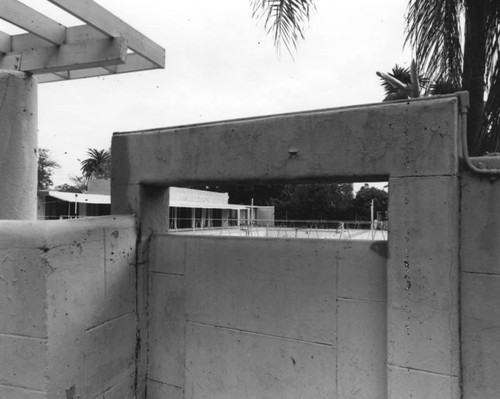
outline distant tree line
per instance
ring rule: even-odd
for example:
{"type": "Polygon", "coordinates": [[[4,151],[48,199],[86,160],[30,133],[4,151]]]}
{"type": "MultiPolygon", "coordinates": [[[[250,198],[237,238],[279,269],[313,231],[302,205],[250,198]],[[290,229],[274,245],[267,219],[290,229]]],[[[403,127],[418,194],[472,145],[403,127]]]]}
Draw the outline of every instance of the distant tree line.
{"type": "MultiPolygon", "coordinates": [[[[371,204],[373,199],[375,211],[387,211],[388,201],[388,195],[386,191],[365,185],[355,194],[351,183],[314,183],[310,184],[243,185],[226,184],[207,186],[197,186],[192,188],[229,193],[229,203],[236,204],[249,205],[253,202],[256,206],[275,206],[275,219],[280,220],[349,220],[368,221],[371,217],[371,204]]],[[[88,158],[81,161],[82,176],[70,178],[71,182],[56,186],[54,190],[77,193],[85,192],[89,178],[111,178],[111,153],[107,150],[88,149],[88,158]]],[[[52,174],[59,165],[51,159],[49,150],[39,149],[38,178],[38,189],[49,189],[52,185],[52,174]]]]}
{"type": "Polygon", "coordinates": [[[388,206],[388,195],[386,191],[365,185],[354,195],[353,185],[349,183],[316,183],[312,184],[289,184],[267,185],[231,185],[197,186],[193,188],[229,193],[229,202],[233,204],[249,205],[253,201],[255,205],[275,207],[275,219],[280,220],[348,220],[369,221],[371,217],[371,204],[373,199],[375,210],[385,212],[388,206]]]}
{"type": "MultiPolygon", "coordinates": [[[[57,186],[53,189],[57,191],[80,193],[86,192],[89,179],[93,178],[100,179],[109,179],[111,176],[111,154],[110,150],[88,149],[87,153],[88,157],[80,162],[82,175],[70,177],[71,183],[65,183],[57,186]]],[[[39,149],[38,172],[38,190],[46,190],[53,186],[52,177],[55,169],[61,166],[51,158],[49,150],[41,148],[39,149]]]]}

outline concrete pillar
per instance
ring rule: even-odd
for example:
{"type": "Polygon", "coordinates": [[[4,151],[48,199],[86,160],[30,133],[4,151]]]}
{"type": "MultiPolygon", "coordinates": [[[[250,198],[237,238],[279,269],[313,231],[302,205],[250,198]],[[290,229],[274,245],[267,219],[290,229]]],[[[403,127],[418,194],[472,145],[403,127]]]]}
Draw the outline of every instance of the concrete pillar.
{"type": "Polygon", "coordinates": [[[35,79],[24,73],[11,71],[0,70],[0,219],[23,220],[36,219],[37,211],[37,175],[38,153],[37,122],[37,85],[35,79]]]}
{"type": "Polygon", "coordinates": [[[426,399],[431,398],[460,399],[459,318],[459,178],[455,176],[424,176],[395,178],[390,178],[389,225],[388,293],[388,399],[426,399]]]}

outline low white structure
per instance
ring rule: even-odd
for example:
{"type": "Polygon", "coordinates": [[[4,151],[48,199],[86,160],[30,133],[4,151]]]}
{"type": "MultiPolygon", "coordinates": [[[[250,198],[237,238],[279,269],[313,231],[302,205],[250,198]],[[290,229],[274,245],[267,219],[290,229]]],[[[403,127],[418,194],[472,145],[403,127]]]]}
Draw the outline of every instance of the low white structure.
{"type": "Polygon", "coordinates": [[[85,217],[92,216],[104,216],[110,214],[111,199],[110,194],[110,179],[90,179],[88,183],[88,188],[86,193],[63,192],[54,190],[38,191],[38,207],[37,218],[50,220],[57,219],[64,219],[85,217]]]}
{"type": "MultiPolygon", "coordinates": [[[[170,228],[175,230],[180,229],[201,229],[247,225],[259,225],[263,223],[268,226],[274,225],[274,207],[230,204],[229,199],[229,194],[217,192],[177,187],[169,187],[169,208],[170,228]]],[[[93,216],[102,216],[110,214],[111,198],[109,194],[109,180],[93,179],[89,181],[87,193],[76,193],[51,190],[38,192],[38,219],[63,219],[93,216]]]]}
{"type": "Polygon", "coordinates": [[[55,219],[63,219],[84,217],[91,216],[101,216],[110,214],[110,195],[86,193],[78,193],[54,191],[38,191],[38,211],[37,218],[50,220],[55,219]]]}
{"type": "Polygon", "coordinates": [[[265,215],[267,222],[274,223],[274,207],[263,207],[248,205],[229,204],[229,193],[221,193],[217,192],[175,187],[169,187],[169,210],[170,229],[199,229],[236,226],[255,223],[257,220],[261,221],[259,214],[265,215]]]}

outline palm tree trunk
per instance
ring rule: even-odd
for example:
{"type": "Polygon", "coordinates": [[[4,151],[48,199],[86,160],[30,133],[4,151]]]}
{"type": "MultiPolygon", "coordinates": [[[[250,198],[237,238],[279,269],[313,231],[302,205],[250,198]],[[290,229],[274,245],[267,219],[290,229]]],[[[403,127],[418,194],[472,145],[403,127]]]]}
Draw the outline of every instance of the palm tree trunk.
{"type": "Polygon", "coordinates": [[[485,0],[466,0],[464,57],[462,87],[463,89],[469,91],[470,101],[470,107],[468,113],[467,130],[468,144],[471,155],[481,155],[482,150],[479,138],[480,128],[484,110],[485,73],[486,63],[486,29],[487,7],[485,0]]]}

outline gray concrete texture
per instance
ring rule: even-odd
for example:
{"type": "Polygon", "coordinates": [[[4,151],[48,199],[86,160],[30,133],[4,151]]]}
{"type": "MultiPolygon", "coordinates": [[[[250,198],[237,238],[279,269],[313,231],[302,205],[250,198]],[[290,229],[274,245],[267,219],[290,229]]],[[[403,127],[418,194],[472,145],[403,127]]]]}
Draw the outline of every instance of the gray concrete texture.
{"type": "MultiPolygon", "coordinates": [[[[185,398],[329,398],[333,397],[386,398],[386,259],[370,249],[371,242],[308,240],[252,239],[159,235],[154,237],[151,248],[149,301],[150,341],[148,379],[154,393],[163,390],[184,391],[185,398]]],[[[159,392],[147,398],[163,398],[159,392]]]]}
{"type": "Polygon", "coordinates": [[[42,398],[47,399],[88,398],[109,399],[134,397],[134,385],[137,318],[135,312],[135,219],[130,216],[113,216],[69,221],[0,221],[0,228],[0,383],[0,398],[42,398]]]}
{"type": "Polygon", "coordinates": [[[466,170],[462,176],[461,225],[460,223],[461,241],[461,333],[463,397],[467,399],[498,398],[500,390],[500,366],[498,361],[500,355],[500,181],[496,178],[480,177],[466,170]]]}
{"type": "MultiPolygon", "coordinates": [[[[114,154],[120,154],[113,166],[112,209],[116,214],[134,212],[142,222],[143,247],[146,254],[150,237],[168,230],[168,217],[154,218],[169,198],[165,193],[168,185],[217,182],[242,182],[371,181],[385,179],[390,180],[389,251],[387,279],[383,284],[387,287],[386,332],[385,375],[390,399],[440,397],[454,399],[459,391],[459,237],[460,197],[459,170],[461,129],[467,105],[467,94],[459,94],[422,100],[315,111],[197,125],[114,134],[112,147],[114,154]],[[428,383],[429,389],[419,394],[406,388],[428,383]]],[[[236,312],[233,318],[226,317],[233,306],[238,307],[232,298],[240,296],[247,299],[248,306],[284,308],[286,301],[292,310],[301,300],[291,295],[266,301],[262,294],[246,295],[248,288],[242,285],[228,287],[224,279],[217,279],[201,301],[190,289],[193,280],[184,283],[182,292],[174,281],[169,282],[175,301],[185,303],[185,313],[201,320],[189,321],[183,338],[199,336],[199,325],[213,324],[221,328],[240,330],[250,328],[245,323],[258,324],[248,314],[236,312]],[[212,313],[211,297],[222,304],[217,320],[204,320],[204,315],[212,313]],[[223,292],[227,301],[219,299],[223,292]]],[[[329,311],[320,314],[312,310],[330,309],[332,297],[326,296],[323,302],[298,316],[283,310],[277,319],[263,314],[258,320],[267,335],[332,345],[332,338],[338,339],[339,330],[327,336],[329,311]]],[[[157,390],[162,381],[175,388],[192,386],[195,399],[201,392],[185,381],[182,372],[161,377],[161,373],[151,377],[157,390]]],[[[137,275],[142,280],[140,298],[154,306],[159,299],[147,294],[148,288],[144,282],[151,280],[146,268],[137,275]]],[[[275,254],[278,259],[284,256],[285,264],[300,256],[300,242],[295,247],[275,254]]],[[[303,277],[304,285],[295,287],[297,296],[307,303],[309,279],[303,277]]],[[[224,273],[229,268],[224,253],[217,254],[218,266],[212,273],[224,273]]],[[[145,380],[148,367],[154,374],[156,365],[143,358],[139,380],[145,380]]],[[[210,261],[185,262],[185,268],[199,268],[202,274],[210,261]]],[[[272,253],[277,241],[270,240],[261,251],[272,253]]],[[[171,354],[176,360],[183,357],[175,349],[171,354]]],[[[160,280],[151,281],[151,295],[160,280]]],[[[362,307],[353,309],[361,314],[369,313],[362,307]]],[[[283,269],[280,276],[286,281],[288,270],[283,269]]],[[[150,249],[150,259],[156,259],[155,249],[150,249]]],[[[180,258],[173,247],[169,256],[180,258]]],[[[179,336],[178,331],[170,324],[173,336],[179,336]]],[[[343,333],[355,337],[354,328],[343,333]]],[[[323,384],[333,390],[331,381],[325,380],[323,384]]],[[[338,350],[335,364],[342,364],[338,350]]],[[[275,287],[267,286],[267,292],[271,295],[275,287]]],[[[183,280],[183,272],[172,273],[183,280]]],[[[337,391],[349,396],[349,389],[337,391]]],[[[203,355],[198,366],[203,368],[203,355]]],[[[144,256],[145,265],[152,265],[144,256]]],[[[191,259],[188,251],[183,257],[191,259]]],[[[317,292],[323,292],[318,283],[317,292]]]]}
{"type": "Polygon", "coordinates": [[[242,120],[115,134],[113,138],[113,150],[124,155],[113,162],[113,175],[115,184],[192,182],[240,180],[269,180],[325,178],[352,179],[371,175],[373,179],[387,176],[430,175],[455,172],[458,160],[456,154],[456,111],[459,102],[455,96],[430,102],[418,101],[306,112],[242,120]],[[178,152],[180,148],[191,149],[178,152]],[[443,152],[448,147],[451,151],[443,152]]]}
{"type": "Polygon", "coordinates": [[[35,220],[37,213],[37,175],[38,153],[37,107],[37,87],[35,79],[24,73],[0,70],[0,143],[0,188],[1,192],[0,211],[0,219],[17,220],[35,220]]]}
{"type": "Polygon", "coordinates": [[[469,399],[499,397],[500,307],[500,245],[500,182],[468,171],[461,161],[460,137],[467,100],[464,94],[422,100],[318,111],[192,126],[117,134],[113,139],[112,209],[116,214],[134,212],[140,224],[136,253],[135,219],[131,216],[70,222],[0,222],[0,292],[0,357],[9,361],[0,364],[0,397],[37,399],[78,397],[94,399],[147,398],[310,398],[469,399]],[[277,182],[377,180],[382,177],[390,181],[388,253],[383,243],[168,235],[168,184],[222,181],[277,182]]]}

